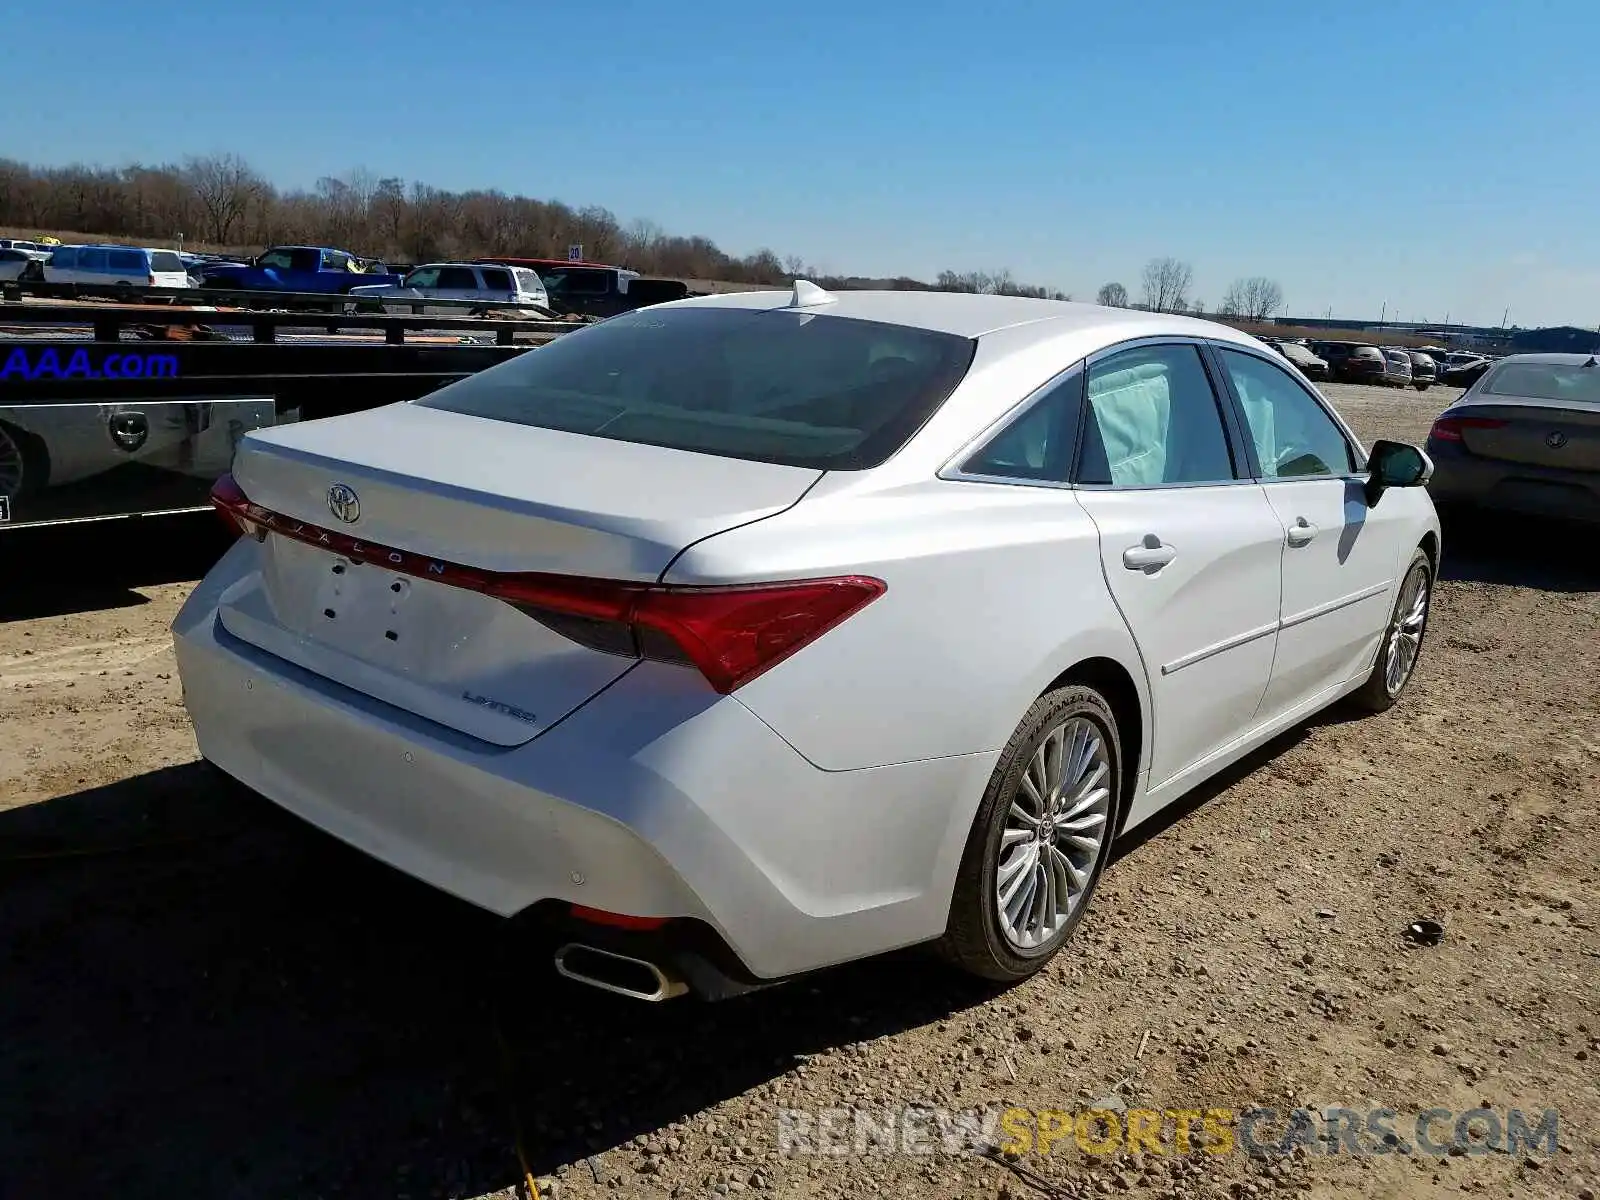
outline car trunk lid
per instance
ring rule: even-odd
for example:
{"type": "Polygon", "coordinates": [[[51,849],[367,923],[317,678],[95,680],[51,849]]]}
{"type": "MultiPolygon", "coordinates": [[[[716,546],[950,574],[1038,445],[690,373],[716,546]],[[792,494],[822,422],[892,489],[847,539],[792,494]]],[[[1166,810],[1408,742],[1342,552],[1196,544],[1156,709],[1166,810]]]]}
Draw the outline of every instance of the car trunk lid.
{"type": "Polygon", "coordinates": [[[1497,396],[1492,399],[1458,406],[1451,415],[1467,418],[1460,433],[1463,445],[1474,455],[1510,462],[1562,469],[1600,471],[1600,405],[1553,406],[1547,401],[1497,396]]]}
{"type": "Polygon", "coordinates": [[[244,496],[271,515],[262,525],[261,568],[223,597],[219,618],[229,633],[307,670],[476,738],[509,747],[529,740],[618,677],[634,660],[578,643],[464,579],[529,573],[652,583],[683,548],[712,534],[781,512],[800,498],[821,472],[584,436],[403,404],[246,436],[232,473],[244,496]]]}

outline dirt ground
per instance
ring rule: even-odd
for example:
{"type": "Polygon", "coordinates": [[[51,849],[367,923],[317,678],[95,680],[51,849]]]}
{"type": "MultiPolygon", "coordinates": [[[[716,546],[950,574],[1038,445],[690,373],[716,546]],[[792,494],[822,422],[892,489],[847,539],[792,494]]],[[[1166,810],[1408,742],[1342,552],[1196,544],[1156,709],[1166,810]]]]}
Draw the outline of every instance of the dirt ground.
{"type": "MultiPolygon", "coordinates": [[[[1077,938],[1042,976],[1000,995],[964,982],[909,952],[722,1004],[634,1005],[558,981],[537,943],[304,827],[197,764],[166,630],[206,552],[179,544],[46,587],[57,567],[0,575],[0,1181],[2,1197],[468,1197],[515,1194],[519,1143],[544,1196],[998,1197],[1044,1196],[1581,1197],[1600,1193],[1600,723],[1600,555],[1522,526],[1486,521],[1445,533],[1445,568],[1418,677],[1396,711],[1359,721],[1334,712],[1280,739],[1123,846],[1077,938]],[[1316,1145],[1284,1159],[1173,1150],[1106,1156],[1082,1152],[1073,1139],[1008,1163],[970,1154],[779,1154],[779,1110],[854,1106],[876,1120],[903,1104],[1072,1110],[1090,1104],[1121,1109],[1394,1108],[1401,1134],[1424,1109],[1560,1112],[1556,1152],[1353,1155],[1316,1145]],[[1419,916],[1445,924],[1441,945],[1411,946],[1401,931],[1419,916]]],[[[1454,392],[1329,388],[1362,437],[1418,438],[1454,392]]]]}

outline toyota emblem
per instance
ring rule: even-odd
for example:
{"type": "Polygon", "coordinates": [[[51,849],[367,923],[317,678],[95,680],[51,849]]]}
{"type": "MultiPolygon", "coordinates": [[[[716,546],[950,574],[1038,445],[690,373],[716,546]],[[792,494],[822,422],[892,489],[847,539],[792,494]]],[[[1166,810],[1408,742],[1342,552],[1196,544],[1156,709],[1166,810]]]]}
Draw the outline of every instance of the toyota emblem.
{"type": "Polygon", "coordinates": [[[1545,440],[1548,446],[1553,449],[1561,449],[1567,442],[1567,435],[1559,430],[1549,432],[1545,440]]]}
{"type": "Polygon", "coordinates": [[[355,523],[360,517],[360,504],[358,496],[350,486],[341,483],[331,485],[328,491],[328,505],[332,514],[345,523],[355,523]]]}

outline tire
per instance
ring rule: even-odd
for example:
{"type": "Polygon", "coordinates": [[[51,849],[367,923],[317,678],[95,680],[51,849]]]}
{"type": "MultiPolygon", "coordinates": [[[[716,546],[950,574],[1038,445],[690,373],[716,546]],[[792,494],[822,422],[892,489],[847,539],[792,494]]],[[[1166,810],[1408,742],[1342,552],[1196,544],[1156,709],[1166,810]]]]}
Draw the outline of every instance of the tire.
{"type": "Polygon", "coordinates": [[[1000,756],[978,809],[957,875],[946,932],[936,948],[951,965],[983,979],[1010,984],[1026,979],[1044,967],[1070,938],[1085,913],[1110,852],[1122,777],[1121,749],[1115,715],[1100,692],[1081,686],[1066,686],[1042,695],[1025,715],[1000,756]],[[1040,776],[1057,783],[1058,805],[1045,823],[1024,784],[1038,795],[1040,776]],[[1069,893],[1064,912],[1058,896],[1064,886],[1069,893]],[[1009,890],[1012,905],[1002,905],[1002,886],[1009,890]]]}
{"type": "Polygon", "coordinates": [[[1349,702],[1357,709],[1371,714],[1386,711],[1396,704],[1413,675],[1421,654],[1431,608],[1434,572],[1428,556],[1419,548],[1414,553],[1400,586],[1394,609],[1386,625],[1372,671],[1359,689],[1350,695],[1349,702]],[[1405,640],[1411,644],[1409,659],[1398,669],[1398,679],[1391,672],[1392,659],[1400,653],[1405,640]]]}
{"type": "Polygon", "coordinates": [[[0,495],[10,500],[36,492],[46,486],[49,469],[48,455],[41,439],[0,420],[0,495]]]}
{"type": "Polygon", "coordinates": [[[1425,382],[1413,384],[1419,393],[1425,392],[1431,385],[1428,383],[1425,382]]]}

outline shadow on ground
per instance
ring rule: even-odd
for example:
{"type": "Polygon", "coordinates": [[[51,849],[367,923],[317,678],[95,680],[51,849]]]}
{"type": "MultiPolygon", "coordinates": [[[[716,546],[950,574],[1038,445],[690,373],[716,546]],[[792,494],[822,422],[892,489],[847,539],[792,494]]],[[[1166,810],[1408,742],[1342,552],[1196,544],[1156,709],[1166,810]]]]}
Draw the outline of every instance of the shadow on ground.
{"type": "Polygon", "coordinates": [[[0,1091],[0,1196],[115,1194],[119,1197],[477,1197],[518,1180],[509,1096],[514,1094],[535,1173],[626,1141],[780,1075],[802,1054],[928,1022],[991,995],[911,955],[894,957],[710,1007],[691,1001],[648,1007],[562,982],[548,967],[548,949],[490,917],[354,853],[195,763],[0,814],[0,1091]]]}
{"type": "Polygon", "coordinates": [[[131,589],[200,578],[226,549],[231,539],[213,513],[205,512],[49,527],[0,530],[0,622],[139,605],[146,600],[131,589]]]}
{"type": "Polygon", "coordinates": [[[1561,592],[1600,592],[1600,529],[1556,521],[1466,510],[1446,513],[1442,520],[1444,559],[1441,575],[1446,580],[1489,583],[1561,592]]]}

